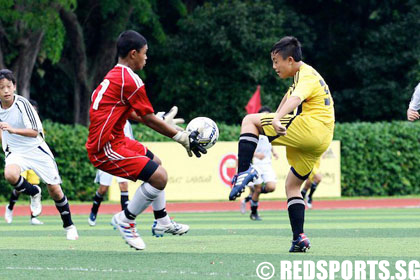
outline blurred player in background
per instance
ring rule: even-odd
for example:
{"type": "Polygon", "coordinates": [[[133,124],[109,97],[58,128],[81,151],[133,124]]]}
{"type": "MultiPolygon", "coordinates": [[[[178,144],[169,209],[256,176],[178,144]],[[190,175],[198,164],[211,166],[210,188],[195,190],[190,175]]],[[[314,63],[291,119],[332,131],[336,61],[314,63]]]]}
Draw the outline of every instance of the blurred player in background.
{"type": "Polygon", "coordinates": [[[312,67],[303,62],[300,42],[294,37],[288,36],[283,38],[272,47],[271,52],[273,68],[279,77],[283,79],[293,77],[293,84],[283,98],[276,112],[272,114],[250,114],[244,118],[241,127],[241,133],[239,141],[238,166],[238,173],[233,179],[231,192],[228,200],[235,200],[244,190],[247,184],[259,176],[255,168],[250,165],[258,143],[259,135],[263,134],[267,136],[272,144],[286,146],[286,155],[291,168],[287,176],[285,185],[289,218],[293,234],[293,241],[289,252],[306,252],[310,247],[310,243],[304,232],[305,203],[300,192],[301,185],[309,176],[315,164],[331,143],[333,136],[335,119],[333,101],[328,86],[320,74],[312,67]]]}
{"type": "Polygon", "coordinates": [[[175,126],[157,117],[146,93],[144,83],[134,71],[143,69],[146,63],[148,46],[145,38],[135,31],[130,30],[122,32],[117,41],[118,64],[108,72],[103,81],[92,94],[92,103],[90,109],[90,119],[89,134],[86,146],[89,159],[96,168],[116,176],[125,178],[134,181],[140,180],[145,181],[137,190],[124,211],[113,216],[112,223],[119,232],[128,245],[138,250],[145,249],[146,245],[137,232],[135,218],[152,204],[156,221],[151,228],[154,236],[161,236],[165,233],[180,235],[188,232],[190,226],[176,223],[170,219],[166,211],[165,189],[168,178],[166,170],[162,167],[160,159],[139,142],[125,137],[123,130],[127,118],[136,119],[161,134],[171,138],[182,145],[186,149],[189,156],[193,153],[198,157],[207,150],[199,146],[197,139],[198,131],[190,132],[177,130],[175,126]]]}
{"type": "Polygon", "coordinates": [[[319,159],[315,165],[310,175],[306,181],[303,188],[302,189],[301,193],[304,200],[306,200],[306,203],[309,209],[312,209],[313,195],[318,186],[322,180],[322,175],[319,171],[321,159],[319,159]],[[307,200],[306,199],[306,195],[308,190],[310,190],[307,200]]]}
{"type": "MultiPolygon", "coordinates": [[[[8,224],[12,223],[13,217],[13,212],[14,206],[20,196],[20,192],[15,189],[13,189],[10,196],[8,205],[6,205],[5,214],[5,219],[8,224]]],[[[39,198],[34,198],[30,195],[31,201],[30,208],[31,212],[30,219],[30,223],[33,225],[42,225],[43,223],[37,217],[41,214],[42,206],[35,201],[39,198]]],[[[24,178],[31,184],[39,187],[40,179],[33,170],[27,170],[21,173],[21,175],[24,178]]],[[[34,100],[30,99],[29,101],[35,110],[38,113],[38,103],[34,100]]]]}
{"type": "Polygon", "coordinates": [[[32,168],[37,174],[47,185],[49,193],[55,202],[56,207],[59,211],[68,240],[74,240],[78,239],[78,235],[77,230],[72,221],[68,201],[61,188],[61,180],[54,157],[44,139],[43,127],[38,115],[35,110],[26,98],[15,94],[16,88],[16,81],[11,71],[3,68],[0,72],[0,99],[1,103],[0,112],[0,128],[2,131],[2,144],[5,154],[5,164],[4,175],[6,180],[13,185],[15,189],[19,192],[27,194],[33,197],[32,208],[40,208],[41,192],[40,187],[31,184],[19,174],[32,168]]]}
{"type": "MultiPolygon", "coordinates": [[[[278,155],[274,150],[267,136],[263,135],[259,135],[259,139],[257,147],[254,154],[253,162],[253,166],[258,169],[261,176],[254,182],[249,183],[250,195],[241,201],[241,213],[245,215],[246,209],[246,203],[250,202],[251,206],[251,210],[250,219],[253,220],[258,221],[262,220],[258,213],[259,197],[261,193],[268,193],[273,192],[276,188],[276,181],[277,181],[275,172],[273,169],[271,159],[271,155],[273,155],[275,159],[278,159],[278,155]]],[[[263,106],[257,113],[271,113],[271,109],[267,106],[263,106]]]]}
{"type": "Polygon", "coordinates": [[[414,121],[419,119],[420,117],[419,113],[418,112],[420,109],[420,82],[416,87],[411,99],[408,110],[407,111],[407,119],[410,121],[414,121]]]}

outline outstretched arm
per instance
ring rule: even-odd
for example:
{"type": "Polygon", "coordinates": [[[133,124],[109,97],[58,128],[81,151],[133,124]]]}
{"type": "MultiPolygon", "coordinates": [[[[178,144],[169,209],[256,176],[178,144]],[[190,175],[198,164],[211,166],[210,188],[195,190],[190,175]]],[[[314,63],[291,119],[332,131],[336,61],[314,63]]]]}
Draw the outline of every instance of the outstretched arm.
{"type": "Polygon", "coordinates": [[[178,131],[173,127],[168,124],[163,120],[159,118],[155,115],[155,114],[151,113],[145,115],[141,117],[139,117],[145,125],[151,128],[159,133],[163,135],[171,138],[175,136],[176,135],[178,131]]]}
{"type": "Polygon", "coordinates": [[[182,145],[186,149],[189,156],[192,157],[193,152],[197,157],[208,152],[204,148],[200,146],[197,140],[198,131],[191,132],[191,133],[183,130],[179,131],[173,126],[165,121],[160,119],[153,113],[149,113],[141,117],[144,124],[161,134],[171,138],[182,145]]]}

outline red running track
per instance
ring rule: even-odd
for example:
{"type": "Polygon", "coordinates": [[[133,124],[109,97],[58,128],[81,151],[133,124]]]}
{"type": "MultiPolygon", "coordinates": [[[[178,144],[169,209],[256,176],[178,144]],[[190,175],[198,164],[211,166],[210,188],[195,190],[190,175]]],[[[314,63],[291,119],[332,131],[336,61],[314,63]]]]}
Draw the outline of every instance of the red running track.
{"type": "MultiPolygon", "coordinates": [[[[319,210],[334,209],[355,209],[378,208],[420,208],[420,198],[405,199],[395,198],[390,199],[370,199],[348,200],[316,200],[313,204],[313,209],[319,210]]],[[[214,212],[235,211],[239,211],[240,201],[231,202],[225,201],[227,202],[187,202],[167,203],[167,209],[169,213],[184,212],[214,212]]],[[[260,203],[259,210],[286,210],[286,201],[261,201],[260,203]]],[[[70,201],[70,205],[72,214],[89,214],[90,212],[91,204],[78,204],[72,205],[70,201]]],[[[103,203],[99,210],[101,214],[112,214],[121,210],[120,205],[118,204],[107,204],[103,203]]],[[[21,216],[30,215],[29,202],[27,206],[15,206],[13,216],[21,216]]],[[[59,215],[54,205],[44,205],[43,208],[42,215],[59,215]]],[[[5,206],[0,207],[0,217],[4,216],[5,206]]],[[[151,207],[145,211],[148,212],[152,212],[151,207]]]]}

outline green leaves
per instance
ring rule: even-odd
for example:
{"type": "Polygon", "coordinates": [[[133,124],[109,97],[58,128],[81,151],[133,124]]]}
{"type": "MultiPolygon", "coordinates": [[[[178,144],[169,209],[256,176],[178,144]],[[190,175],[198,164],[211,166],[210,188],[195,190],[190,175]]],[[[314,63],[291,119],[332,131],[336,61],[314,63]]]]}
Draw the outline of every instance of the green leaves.
{"type": "Polygon", "coordinates": [[[377,195],[402,195],[419,193],[420,187],[417,183],[420,179],[420,174],[417,169],[420,164],[420,133],[420,122],[413,123],[398,121],[392,122],[362,123],[352,123],[336,124],[334,139],[341,141],[342,190],[342,194],[346,196],[353,196],[364,195],[368,196],[377,195]]]}
{"type": "Polygon", "coordinates": [[[240,1],[228,1],[217,4],[207,4],[197,8],[189,15],[178,22],[179,32],[168,39],[166,44],[155,50],[151,49],[151,58],[155,59],[153,70],[157,80],[153,87],[153,92],[161,92],[157,97],[153,96],[152,100],[164,108],[177,104],[186,117],[191,119],[196,116],[204,115],[226,123],[239,123],[245,113],[244,107],[255,90],[258,84],[262,84],[262,94],[263,102],[280,102],[284,92],[278,89],[286,89],[285,83],[276,79],[275,74],[271,68],[270,49],[284,31],[281,26],[284,19],[282,13],[275,10],[269,1],[246,2],[240,1]]]}

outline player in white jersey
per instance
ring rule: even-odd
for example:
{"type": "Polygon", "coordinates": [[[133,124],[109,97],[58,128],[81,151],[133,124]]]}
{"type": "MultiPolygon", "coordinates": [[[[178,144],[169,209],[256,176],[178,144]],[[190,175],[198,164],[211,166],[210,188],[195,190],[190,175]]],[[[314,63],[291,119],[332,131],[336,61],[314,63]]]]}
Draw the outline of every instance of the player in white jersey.
{"type": "Polygon", "coordinates": [[[420,114],[418,112],[420,109],[420,82],[416,87],[411,99],[408,110],[407,111],[407,119],[410,121],[414,121],[419,119],[420,118],[420,114]]]}
{"type": "MultiPolygon", "coordinates": [[[[42,225],[43,223],[38,218],[42,210],[41,203],[38,203],[38,196],[42,196],[40,195],[34,197],[30,196],[31,198],[31,207],[30,223],[33,225],[42,225]]],[[[5,220],[8,224],[12,223],[13,217],[13,212],[14,206],[20,196],[20,192],[13,188],[12,192],[10,194],[9,202],[5,209],[5,220]]],[[[22,172],[21,176],[25,178],[29,183],[35,186],[39,186],[40,180],[33,170],[27,170],[22,172]]],[[[34,100],[30,99],[29,101],[35,110],[38,112],[38,103],[34,100]]],[[[1,138],[1,132],[0,135],[1,138]]]]}
{"type": "MultiPolygon", "coordinates": [[[[99,208],[102,201],[108,190],[110,185],[112,184],[112,180],[114,176],[108,173],[98,169],[96,175],[94,182],[100,185],[95,194],[93,199],[93,203],[89,217],[88,222],[90,226],[96,226],[96,220],[99,208]]],[[[120,188],[120,201],[122,210],[126,210],[125,209],[129,201],[128,186],[128,181],[127,179],[115,176],[120,188]]],[[[125,136],[129,138],[134,140],[134,136],[130,122],[127,120],[124,128],[124,132],[125,136]]]]}
{"type": "Polygon", "coordinates": [[[40,188],[31,184],[19,174],[24,171],[31,169],[47,184],[48,190],[55,203],[63,222],[63,226],[67,233],[67,239],[72,240],[78,239],[78,235],[77,230],[72,221],[69,205],[66,197],[63,193],[60,185],[61,180],[54,157],[44,139],[42,124],[37,113],[27,99],[21,96],[15,95],[16,87],[16,81],[11,70],[3,69],[0,72],[0,128],[2,131],[2,144],[5,155],[5,166],[4,171],[5,179],[14,186],[17,191],[30,195],[34,197],[39,197],[36,202],[40,203],[40,188]]]}
{"type": "MultiPolygon", "coordinates": [[[[258,213],[259,197],[261,193],[268,193],[273,192],[276,188],[276,181],[277,181],[275,172],[272,167],[271,156],[273,153],[274,158],[278,160],[278,155],[274,150],[267,136],[263,135],[259,135],[259,140],[254,154],[253,161],[253,166],[258,170],[261,175],[255,182],[249,184],[250,190],[250,194],[245,199],[241,201],[241,213],[245,215],[246,209],[246,203],[250,202],[251,206],[251,210],[250,219],[253,220],[260,221],[261,219],[258,213]]],[[[270,113],[271,111],[269,107],[263,106],[259,111],[259,113],[270,113]]]]}

